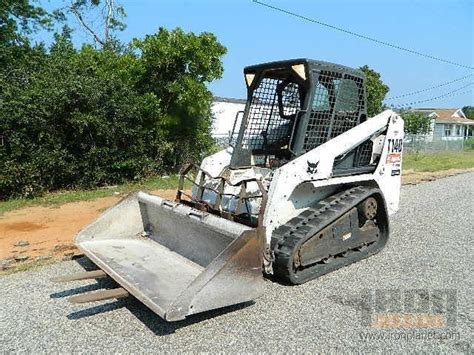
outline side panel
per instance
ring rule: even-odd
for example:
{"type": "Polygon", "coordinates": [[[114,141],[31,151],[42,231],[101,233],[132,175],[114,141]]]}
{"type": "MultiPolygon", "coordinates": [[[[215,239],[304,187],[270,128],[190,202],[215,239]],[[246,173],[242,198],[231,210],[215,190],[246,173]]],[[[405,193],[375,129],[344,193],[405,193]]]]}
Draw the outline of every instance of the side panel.
{"type": "Polygon", "coordinates": [[[232,154],[233,149],[232,147],[228,147],[222,150],[203,159],[201,165],[201,169],[207,171],[210,175],[215,176],[219,176],[225,168],[229,166],[232,154]]]}
{"type": "Polygon", "coordinates": [[[387,206],[388,214],[391,215],[397,212],[399,208],[399,204],[401,184],[402,162],[403,147],[404,127],[404,123],[400,116],[394,114],[391,118],[382,152],[379,163],[376,170],[373,175],[373,178],[383,193],[387,206]]]}
{"type": "Polygon", "coordinates": [[[273,230],[283,224],[303,211],[310,201],[318,201],[326,194],[331,193],[343,185],[353,183],[370,184],[375,182],[381,189],[386,200],[389,214],[397,212],[400,189],[401,153],[401,142],[403,138],[403,120],[394,112],[387,110],[301,156],[275,171],[268,195],[268,202],[264,218],[267,242],[270,243],[273,230]],[[333,177],[333,168],[335,158],[353,149],[372,136],[384,131],[388,125],[388,129],[379,163],[374,173],[339,177],[333,177]],[[303,187],[308,183],[312,185],[307,194],[305,204],[295,197],[303,187]],[[392,153],[390,157],[394,162],[388,165],[387,160],[392,153]],[[396,154],[399,154],[399,161],[395,162],[397,158],[396,154]]]}

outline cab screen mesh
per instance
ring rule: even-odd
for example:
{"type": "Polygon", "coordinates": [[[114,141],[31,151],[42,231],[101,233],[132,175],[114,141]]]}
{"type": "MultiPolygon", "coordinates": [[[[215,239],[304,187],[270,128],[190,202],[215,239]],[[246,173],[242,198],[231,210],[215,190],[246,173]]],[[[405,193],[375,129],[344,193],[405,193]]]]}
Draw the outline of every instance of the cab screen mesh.
{"type": "Polygon", "coordinates": [[[300,94],[300,89],[297,83],[286,80],[264,77],[252,94],[250,106],[242,144],[242,148],[253,150],[263,150],[277,146],[283,146],[288,143],[290,138],[295,115],[302,105],[300,94]],[[280,94],[281,108],[279,104],[279,96],[280,94]]]}
{"type": "Polygon", "coordinates": [[[349,130],[359,124],[360,113],[365,110],[364,104],[363,83],[362,79],[341,73],[328,71],[321,71],[317,80],[313,101],[310,108],[310,114],[304,140],[303,149],[309,151],[337,136],[349,130]]]}

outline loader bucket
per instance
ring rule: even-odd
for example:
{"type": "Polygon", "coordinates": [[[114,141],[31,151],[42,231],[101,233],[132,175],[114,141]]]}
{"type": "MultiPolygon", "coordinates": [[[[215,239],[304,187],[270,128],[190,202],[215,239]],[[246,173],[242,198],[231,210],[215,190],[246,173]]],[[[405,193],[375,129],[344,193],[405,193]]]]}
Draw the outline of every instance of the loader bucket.
{"type": "Polygon", "coordinates": [[[263,291],[262,260],[264,240],[262,230],[249,227],[184,205],[141,192],[138,192],[127,197],[106,211],[96,220],[81,231],[76,237],[76,244],[92,261],[130,293],[167,321],[182,320],[188,315],[252,300],[261,295],[263,291]]]}

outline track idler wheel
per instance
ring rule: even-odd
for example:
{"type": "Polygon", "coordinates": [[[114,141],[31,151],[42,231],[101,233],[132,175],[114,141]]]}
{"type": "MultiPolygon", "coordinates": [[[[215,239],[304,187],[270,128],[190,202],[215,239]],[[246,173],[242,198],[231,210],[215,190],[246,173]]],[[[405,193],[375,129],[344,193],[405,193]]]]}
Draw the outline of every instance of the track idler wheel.
{"type": "Polygon", "coordinates": [[[359,218],[362,223],[362,225],[365,221],[369,220],[373,220],[377,215],[378,209],[378,205],[377,200],[373,197],[369,197],[357,206],[359,213],[359,218]]]}

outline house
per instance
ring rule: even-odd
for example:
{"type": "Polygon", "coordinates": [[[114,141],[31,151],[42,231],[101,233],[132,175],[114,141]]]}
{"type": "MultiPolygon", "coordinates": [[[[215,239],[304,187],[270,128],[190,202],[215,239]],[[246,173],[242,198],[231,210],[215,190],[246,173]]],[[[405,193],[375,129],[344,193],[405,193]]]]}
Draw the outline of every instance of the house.
{"type": "Polygon", "coordinates": [[[431,133],[427,140],[461,140],[473,136],[474,128],[474,121],[467,118],[461,109],[451,108],[453,109],[423,108],[417,108],[412,111],[423,113],[426,116],[433,119],[431,133]]]}
{"type": "Polygon", "coordinates": [[[245,108],[246,100],[244,99],[225,98],[221,97],[215,97],[211,109],[213,118],[212,135],[218,142],[226,142],[232,133],[237,115],[241,118],[243,114],[238,112],[243,112],[245,108]]]}

